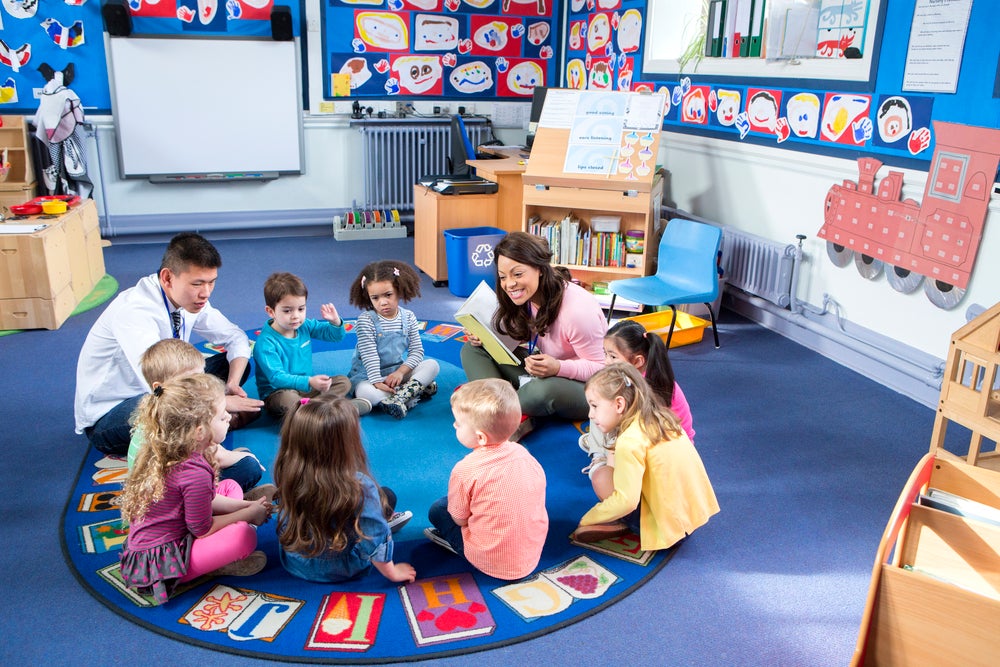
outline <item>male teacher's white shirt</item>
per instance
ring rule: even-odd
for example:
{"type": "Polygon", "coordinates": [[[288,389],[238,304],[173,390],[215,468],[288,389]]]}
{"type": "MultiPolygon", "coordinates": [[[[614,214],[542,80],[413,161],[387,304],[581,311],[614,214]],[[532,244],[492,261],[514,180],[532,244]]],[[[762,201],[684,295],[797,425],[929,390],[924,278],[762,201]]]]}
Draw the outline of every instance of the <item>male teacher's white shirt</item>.
{"type": "MultiPolygon", "coordinates": [[[[120,293],[108,306],[92,327],[81,349],[77,370],[75,402],[75,431],[81,433],[122,401],[149,392],[149,388],[142,376],[139,357],[152,345],[160,340],[174,337],[169,311],[160,285],[158,272],[140,280],[135,286],[120,293]]],[[[180,310],[183,320],[179,337],[188,342],[193,332],[212,343],[225,347],[228,360],[250,357],[250,346],[246,334],[209,303],[197,315],[180,310]]]]}

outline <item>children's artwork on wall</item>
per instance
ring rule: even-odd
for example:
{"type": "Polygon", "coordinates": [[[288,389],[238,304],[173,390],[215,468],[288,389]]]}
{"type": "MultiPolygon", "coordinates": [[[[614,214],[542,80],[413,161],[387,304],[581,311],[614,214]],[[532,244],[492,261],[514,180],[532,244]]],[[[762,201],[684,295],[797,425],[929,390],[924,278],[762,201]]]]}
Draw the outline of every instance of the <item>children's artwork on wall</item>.
{"type": "Polygon", "coordinates": [[[971,277],[982,236],[1000,155],[1000,130],[934,121],[935,148],[922,201],[901,200],[903,172],[891,171],[875,185],[875,178],[883,162],[871,157],[860,158],[858,182],[848,181],[831,187],[824,202],[824,222],[817,235],[827,241],[827,255],[836,266],[845,267],[853,260],[862,278],[877,279],[884,272],[891,289],[904,293],[913,292],[923,284],[925,296],[940,309],[952,309],[961,302],[971,277]]]}
{"type": "Polygon", "coordinates": [[[583,80],[587,89],[633,91],[640,77],[639,66],[643,59],[644,21],[645,1],[629,0],[585,0],[570,3],[566,43],[567,73],[566,87],[581,88],[579,84],[583,80]],[[572,70],[569,65],[581,62],[585,65],[586,76],[580,77],[575,64],[572,70]]]}
{"type": "Polygon", "coordinates": [[[321,5],[324,40],[324,99],[333,99],[332,74],[352,72],[351,97],[385,98],[398,95],[438,98],[530,98],[536,85],[554,85],[559,73],[554,48],[559,39],[559,5],[541,0],[338,0],[329,0],[321,5]],[[347,24],[354,26],[350,32],[343,29],[347,24]]]}
{"type": "Polygon", "coordinates": [[[834,94],[828,93],[825,100],[820,132],[821,140],[852,145],[864,145],[872,136],[873,123],[869,117],[870,96],[858,94],[834,94]]]}
{"type": "Polygon", "coordinates": [[[773,135],[775,131],[782,94],[777,90],[768,90],[749,88],[747,92],[746,110],[748,115],[749,125],[749,131],[773,135]]]}

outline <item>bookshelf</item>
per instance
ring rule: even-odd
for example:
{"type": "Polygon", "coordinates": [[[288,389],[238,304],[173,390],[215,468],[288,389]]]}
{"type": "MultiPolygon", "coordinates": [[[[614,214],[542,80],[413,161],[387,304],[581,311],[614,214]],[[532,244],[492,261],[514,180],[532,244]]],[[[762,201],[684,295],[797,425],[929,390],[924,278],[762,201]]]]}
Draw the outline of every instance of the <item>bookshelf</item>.
{"type": "Polygon", "coordinates": [[[1000,636],[996,632],[1000,619],[1000,529],[988,515],[1000,510],[1000,473],[996,469],[996,456],[981,457],[980,446],[985,438],[997,440],[998,416],[997,366],[1000,362],[1000,303],[959,329],[951,338],[951,347],[931,441],[931,449],[916,466],[897,501],[877,549],[868,595],[852,665],[928,664],[941,665],[991,665],[1000,651],[1000,636]],[[945,431],[950,420],[973,432],[969,453],[963,458],[943,449],[945,431]],[[972,502],[952,503],[952,512],[925,505],[922,497],[933,488],[972,502]],[[987,507],[977,512],[967,508],[975,502],[987,507]]]}
{"type": "Polygon", "coordinates": [[[648,275],[654,271],[659,214],[663,193],[663,174],[656,166],[662,120],[662,101],[636,93],[584,93],[550,88],[522,182],[523,230],[547,237],[553,247],[554,263],[564,266],[589,289],[594,283],[648,275]],[[624,242],[628,232],[641,233],[644,251],[627,253],[624,242]],[[617,232],[595,230],[594,218],[619,218],[617,232]],[[613,141],[593,145],[587,140],[604,131],[613,141]],[[602,115],[619,117],[622,125],[603,124],[602,115]]]}

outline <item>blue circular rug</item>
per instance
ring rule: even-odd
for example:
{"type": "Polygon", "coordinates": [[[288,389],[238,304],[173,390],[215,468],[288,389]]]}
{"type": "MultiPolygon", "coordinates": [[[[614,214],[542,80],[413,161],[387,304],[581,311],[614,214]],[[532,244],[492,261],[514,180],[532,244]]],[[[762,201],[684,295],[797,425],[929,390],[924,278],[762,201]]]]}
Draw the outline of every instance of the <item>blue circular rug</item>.
{"type": "MultiPolygon", "coordinates": [[[[412,510],[414,518],[396,534],[395,560],[413,563],[418,581],[403,586],[389,582],[376,572],[344,584],[317,584],[293,578],[280,566],[273,520],[258,529],[258,547],[268,555],[268,567],[253,577],[202,578],[160,607],[124,588],[118,575],[118,555],[126,534],[114,503],[123,478],[123,461],[105,458],[91,448],[70,493],[62,525],[63,552],[85,588],[109,608],[152,631],[208,648],[252,657],[316,663],[381,663],[427,659],[495,648],[550,632],[586,617],[619,600],[657,573],[677,550],[642,552],[634,535],[589,545],[575,544],[568,539],[579,518],[596,502],[587,476],[579,472],[588,461],[576,444],[582,425],[547,421],[522,440],[546,471],[550,529],[538,569],[527,578],[511,583],[480,574],[462,559],[426,541],[423,535],[429,504],[446,493],[451,467],[468,452],[455,440],[448,395],[466,379],[458,361],[460,340],[433,335],[442,330],[433,323],[425,336],[425,353],[441,361],[438,396],[421,402],[402,422],[375,411],[361,420],[374,478],[397,493],[399,510],[412,510]]],[[[261,482],[271,481],[270,470],[278,444],[278,425],[266,415],[248,427],[231,433],[225,444],[230,448],[248,446],[268,469],[261,482]]],[[[350,334],[339,344],[316,343],[315,373],[346,373],[355,340],[350,334]]]]}

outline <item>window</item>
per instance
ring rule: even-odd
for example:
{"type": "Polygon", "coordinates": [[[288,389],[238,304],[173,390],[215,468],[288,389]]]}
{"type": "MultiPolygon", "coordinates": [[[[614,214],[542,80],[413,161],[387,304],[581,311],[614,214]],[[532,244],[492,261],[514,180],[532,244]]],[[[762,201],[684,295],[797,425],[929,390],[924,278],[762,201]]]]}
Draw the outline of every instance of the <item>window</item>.
{"type": "MultiPolygon", "coordinates": [[[[814,79],[873,83],[878,52],[877,39],[881,32],[881,20],[886,0],[767,0],[763,17],[761,53],[771,53],[772,57],[716,57],[705,54],[710,10],[714,15],[713,25],[721,26],[725,19],[724,13],[729,5],[757,6],[765,0],[728,0],[728,4],[710,0],[651,0],[648,5],[643,73],[668,75],[693,74],[715,77],[814,79]],[[830,18],[831,7],[840,6],[852,24],[857,24],[856,17],[864,12],[864,4],[867,9],[859,58],[805,56],[774,58],[775,46],[782,44],[781,34],[776,31],[778,24],[803,26],[787,19],[797,11],[800,18],[809,13],[818,32],[835,38],[848,33],[840,33],[837,20],[830,18]]],[[[826,43],[829,39],[817,35],[817,42],[826,43]]]]}

